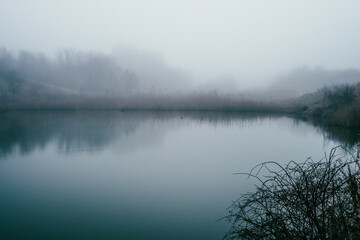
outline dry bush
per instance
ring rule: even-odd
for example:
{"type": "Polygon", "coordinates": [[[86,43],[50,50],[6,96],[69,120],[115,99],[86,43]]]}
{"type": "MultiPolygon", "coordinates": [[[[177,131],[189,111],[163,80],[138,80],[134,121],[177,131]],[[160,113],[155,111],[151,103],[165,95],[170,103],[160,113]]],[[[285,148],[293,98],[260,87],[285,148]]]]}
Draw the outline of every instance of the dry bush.
{"type": "Polygon", "coordinates": [[[256,192],[244,194],[231,205],[229,215],[224,218],[231,223],[231,230],[226,234],[225,239],[247,239],[255,240],[259,239],[266,240],[280,239],[326,240],[335,239],[348,240],[360,239],[360,181],[359,160],[349,152],[341,157],[336,154],[338,148],[333,149],[328,156],[316,163],[310,159],[300,164],[292,161],[284,166],[274,162],[266,162],[255,167],[248,176],[257,179],[260,183],[256,188],[256,192]],[[263,171],[267,172],[264,177],[259,176],[263,171]]]}

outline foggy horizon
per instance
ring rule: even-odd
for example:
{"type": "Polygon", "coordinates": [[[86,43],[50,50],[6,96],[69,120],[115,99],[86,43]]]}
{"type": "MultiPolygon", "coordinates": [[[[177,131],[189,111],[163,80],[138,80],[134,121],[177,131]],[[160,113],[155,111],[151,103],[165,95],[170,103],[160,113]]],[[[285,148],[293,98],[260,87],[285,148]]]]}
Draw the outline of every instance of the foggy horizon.
{"type": "Polygon", "coordinates": [[[180,1],[150,0],[0,0],[0,239],[18,240],[79,239],[183,240],[298,239],[321,240],[358,238],[360,231],[360,18],[360,0],[271,0],[186,0],[180,1]]]}
{"type": "Polygon", "coordinates": [[[53,56],[61,49],[74,49],[82,51],[92,51],[112,55],[119,49],[151,55],[171,68],[177,69],[187,74],[196,86],[224,80],[233,83],[240,88],[260,87],[295,69],[305,66],[312,68],[321,67],[327,70],[360,69],[360,32],[360,16],[358,12],[360,2],[356,1],[273,1],[269,2],[259,1],[184,1],[180,2],[159,0],[150,2],[140,1],[66,1],[60,2],[35,0],[26,2],[16,1],[0,1],[0,45],[10,50],[21,50],[44,53],[48,56],[53,56]]]}

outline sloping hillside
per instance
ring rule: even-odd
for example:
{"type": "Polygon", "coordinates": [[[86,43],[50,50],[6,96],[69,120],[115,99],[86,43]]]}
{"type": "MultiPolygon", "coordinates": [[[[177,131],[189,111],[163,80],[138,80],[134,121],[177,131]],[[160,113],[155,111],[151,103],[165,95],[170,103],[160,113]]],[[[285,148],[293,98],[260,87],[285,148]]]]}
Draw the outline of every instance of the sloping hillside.
{"type": "Polygon", "coordinates": [[[276,80],[266,91],[269,95],[277,98],[281,97],[282,99],[300,96],[307,93],[312,92],[317,89],[323,88],[324,86],[331,87],[335,85],[344,84],[355,84],[360,81],[360,72],[355,69],[333,70],[328,70],[321,68],[317,68],[301,67],[293,70],[283,75],[276,80]]]}
{"type": "Polygon", "coordinates": [[[360,128],[360,83],[355,84],[343,84],[330,87],[325,87],[313,93],[306,94],[290,101],[292,106],[292,111],[303,114],[304,116],[319,117],[324,118],[328,124],[349,127],[360,128]]]}

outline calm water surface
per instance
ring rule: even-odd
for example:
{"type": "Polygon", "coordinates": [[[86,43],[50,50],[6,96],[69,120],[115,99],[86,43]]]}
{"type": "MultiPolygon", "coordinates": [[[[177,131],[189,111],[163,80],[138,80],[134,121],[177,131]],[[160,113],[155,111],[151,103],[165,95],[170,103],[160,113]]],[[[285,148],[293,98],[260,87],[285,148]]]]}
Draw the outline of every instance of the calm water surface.
{"type": "Polygon", "coordinates": [[[311,156],[315,159],[323,158],[325,152],[344,141],[351,144],[356,140],[352,134],[343,130],[335,129],[330,133],[308,123],[297,121],[285,116],[271,116],[246,114],[187,113],[94,112],[23,112],[0,114],[0,239],[207,239],[221,239],[228,228],[227,222],[215,221],[227,214],[226,208],[243,192],[250,191],[254,182],[234,173],[247,172],[258,163],[269,160],[274,160],[284,163],[290,160],[302,161],[311,156]]]}

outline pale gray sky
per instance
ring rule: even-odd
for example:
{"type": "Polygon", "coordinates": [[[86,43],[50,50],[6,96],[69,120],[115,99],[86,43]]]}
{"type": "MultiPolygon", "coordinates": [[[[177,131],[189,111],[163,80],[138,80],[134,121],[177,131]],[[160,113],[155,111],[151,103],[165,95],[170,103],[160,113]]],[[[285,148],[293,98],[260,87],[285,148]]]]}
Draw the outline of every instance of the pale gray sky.
{"type": "Polygon", "coordinates": [[[73,48],[83,50],[92,50],[110,53],[115,46],[122,45],[158,52],[168,64],[187,70],[196,78],[212,78],[223,75],[232,75],[243,85],[256,85],[280,73],[302,65],[315,66],[322,66],[329,69],[360,68],[360,0],[354,0],[247,0],[220,0],[216,1],[206,0],[89,0],[0,0],[0,45],[12,50],[23,49],[51,54],[62,48],[73,48]]]}

